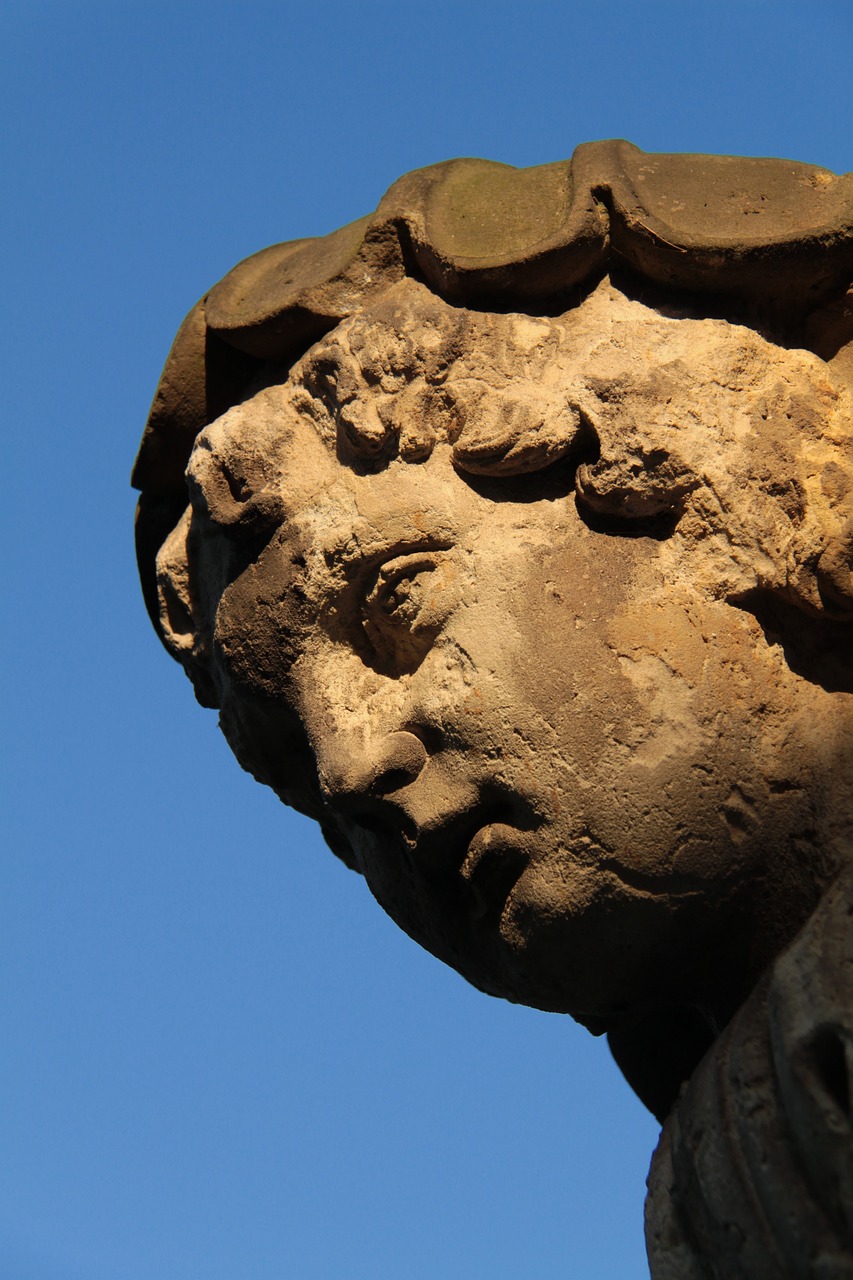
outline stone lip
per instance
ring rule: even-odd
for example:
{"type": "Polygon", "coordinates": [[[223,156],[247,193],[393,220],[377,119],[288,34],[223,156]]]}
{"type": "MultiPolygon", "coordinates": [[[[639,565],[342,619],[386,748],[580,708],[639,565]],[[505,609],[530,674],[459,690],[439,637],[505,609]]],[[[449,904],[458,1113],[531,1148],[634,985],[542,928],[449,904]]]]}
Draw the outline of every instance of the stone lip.
{"type": "Polygon", "coordinates": [[[479,920],[492,915],[499,915],[513,886],[530,860],[532,846],[536,838],[532,832],[519,829],[504,822],[492,822],[480,827],[470,842],[459,872],[473,893],[473,914],[479,920]]]}
{"type": "Polygon", "coordinates": [[[186,504],[184,472],[197,432],[241,399],[267,360],[289,365],[321,336],[406,275],[418,279],[447,301],[472,308],[555,314],[572,307],[589,284],[609,270],[627,274],[721,314],[748,315],[827,357],[853,333],[853,308],[843,295],[853,275],[853,174],[840,175],[791,160],[646,153],[624,140],[583,143],[569,161],[524,169],[479,159],[455,159],[409,173],[391,186],[374,213],[328,235],[271,246],[241,262],[192,309],[178,332],[158,386],[131,480],[142,491],[137,520],[137,547],[143,590],[156,626],[153,558],[186,504]],[[822,317],[807,336],[802,327],[816,312],[822,317]]]}

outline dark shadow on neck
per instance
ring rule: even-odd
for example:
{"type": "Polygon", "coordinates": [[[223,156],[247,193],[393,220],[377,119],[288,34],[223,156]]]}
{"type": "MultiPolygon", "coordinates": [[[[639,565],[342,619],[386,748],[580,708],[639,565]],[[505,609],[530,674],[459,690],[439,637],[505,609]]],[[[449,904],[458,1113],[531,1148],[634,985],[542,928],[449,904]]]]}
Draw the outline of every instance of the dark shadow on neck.
{"type": "Polygon", "coordinates": [[[654,1010],[635,1023],[609,1032],[607,1038],[613,1058],[629,1085],[643,1103],[662,1125],[676,1100],[682,1084],[687,1081],[716,1038],[717,1031],[699,1009],[681,1006],[654,1010]]]}

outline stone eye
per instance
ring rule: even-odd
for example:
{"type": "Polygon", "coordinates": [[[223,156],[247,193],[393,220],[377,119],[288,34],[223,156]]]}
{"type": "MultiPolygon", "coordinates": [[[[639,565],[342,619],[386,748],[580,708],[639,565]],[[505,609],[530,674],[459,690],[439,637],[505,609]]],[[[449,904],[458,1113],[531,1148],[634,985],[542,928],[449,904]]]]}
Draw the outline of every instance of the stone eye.
{"type": "Polygon", "coordinates": [[[402,670],[413,670],[425,656],[456,604],[454,565],[443,551],[421,551],[398,557],[383,563],[364,599],[362,613],[364,629],[378,657],[402,670]]]}
{"type": "Polygon", "coordinates": [[[417,553],[390,560],[380,567],[374,584],[365,600],[365,617],[377,612],[400,625],[416,629],[421,621],[429,625],[437,605],[440,609],[441,573],[434,556],[417,553]]]}

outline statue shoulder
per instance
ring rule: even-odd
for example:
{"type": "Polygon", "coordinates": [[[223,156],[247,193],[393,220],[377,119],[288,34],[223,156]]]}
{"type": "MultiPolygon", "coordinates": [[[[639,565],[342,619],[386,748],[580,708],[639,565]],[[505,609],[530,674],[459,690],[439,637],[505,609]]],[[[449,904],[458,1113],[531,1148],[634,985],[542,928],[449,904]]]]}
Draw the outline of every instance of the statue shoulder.
{"type": "Polygon", "coordinates": [[[853,867],[840,874],[791,946],[782,954],[700,1064],[666,1122],[650,1170],[646,1211],[647,1246],[653,1280],[831,1280],[853,1279],[853,953],[853,867]]]}

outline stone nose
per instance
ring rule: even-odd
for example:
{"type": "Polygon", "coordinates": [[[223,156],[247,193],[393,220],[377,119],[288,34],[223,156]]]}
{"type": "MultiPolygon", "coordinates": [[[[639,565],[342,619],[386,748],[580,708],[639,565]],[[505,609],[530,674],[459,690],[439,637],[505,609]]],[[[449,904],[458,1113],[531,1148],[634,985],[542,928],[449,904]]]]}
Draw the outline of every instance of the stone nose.
{"type": "Polygon", "coordinates": [[[400,730],[388,734],[375,742],[372,747],[360,751],[354,743],[348,743],[340,753],[336,753],[332,768],[324,771],[323,783],[332,800],[356,802],[361,799],[387,796],[409,785],[417,779],[428,760],[427,750],[421,739],[411,732],[400,730]]]}

